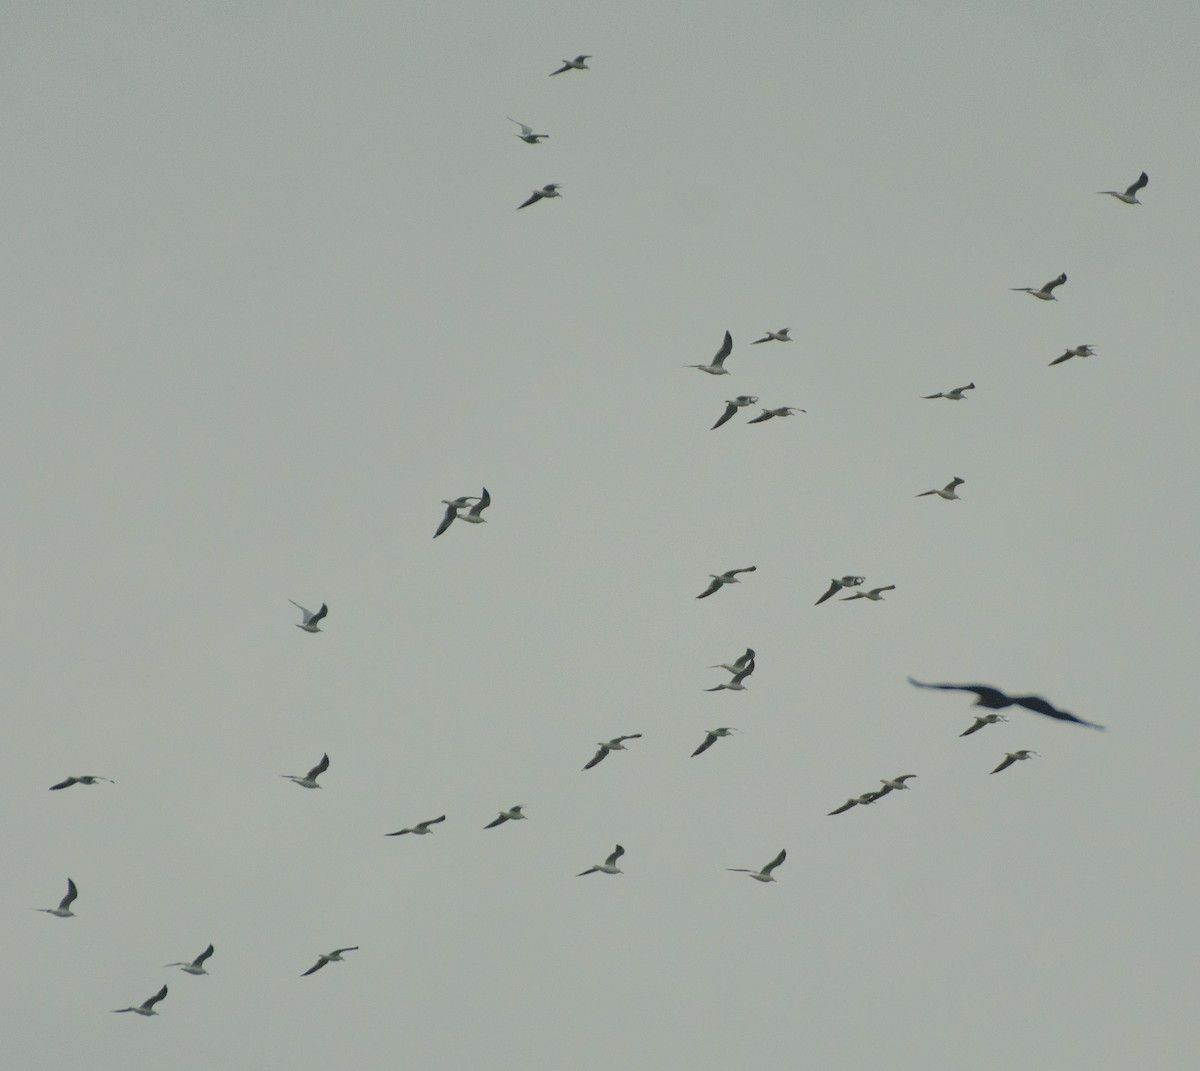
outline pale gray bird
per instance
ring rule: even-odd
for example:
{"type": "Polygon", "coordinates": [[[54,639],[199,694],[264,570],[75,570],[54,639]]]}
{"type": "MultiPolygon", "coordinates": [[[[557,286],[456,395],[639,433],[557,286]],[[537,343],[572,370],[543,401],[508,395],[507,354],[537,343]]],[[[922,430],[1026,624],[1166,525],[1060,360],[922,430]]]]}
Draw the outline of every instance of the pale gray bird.
{"type": "Polygon", "coordinates": [[[711,692],[722,690],[731,690],[740,691],[745,690],[744,679],[754,672],[756,662],[752,659],[740,669],[736,671],[730,681],[703,690],[711,692]]]}
{"type": "Polygon", "coordinates": [[[691,754],[691,757],[695,757],[707,750],[716,742],[718,738],[727,737],[737,730],[730,727],[721,727],[716,729],[707,731],[705,739],[691,754]]]}
{"type": "Polygon", "coordinates": [[[1017,292],[1025,292],[1041,300],[1046,301],[1057,300],[1052,291],[1057,287],[1063,284],[1067,281],[1067,276],[1065,272],[1058,277],[1046,283],[1040,289],[1026,288],[1009,288],[1017,292]]]}
{"type": "Polygon", "coordinates": [[[789,337],[790,328],[785,327],[777,331],[770,331],[769,329],[764,337],[753,341],[752,344],[758,344],[773,341],[789,342],[794,340],[789,337]]]}
{"type": "Polygon", "coordinates": [[[972,382],[967,385],[954,388],[950,391],[922,397],[925,399],[965,400],[965,396],[964,392],[975,389],[975,384],[972,382]]]}
{"type": "Polygon", "coordinates": [[[748,421],[747,424],[755,424],[767,421],[776,417],[786,417],[798,412],[803,414],[807,411],[796,407],[783,406],[785,407],[764,409],[760,415],[748,421]]]}
{"type": "Polygon", "coordinates": [[[205,961],[214,954],[214,946],[211,942],[204,951],[193,960],[189,962],[178,962],[165,965],[166,967],[179,966],[183,971],[192,975],[204,975],[208,974],[204,966],[205,961]]]}
{"type": "Polygon", "coordinates": [[[626,750],[623,741],[640,738],[643,734],[637,733],[617,737],[605,742],[600,742],[598,746],[599,750],[582,770],[590,769],[603,760],[611,751],[620,750],[626,750]]]}
{"type": "Polygon", "coordinates": [[[343,953],[350,951],[358,950],[359,946],[351,946],[337,949],[328,954],[321,954],[316,964],[301,974],[301,976],[307,976],[319,970],[331,962],[341,962],[343,959],[343,953]]]}
{"type": "Polygon", "coordinates": [[[508,810],[499,812],[499,816],[483,828],[488,829],[496,827],[510,820],[520,820],[528,818],[522,813],[523,805],[515,805],[508,810]]]}
{"type": "Polygon", "coordinates": [[[956,488],[966,482],[961,478],[955,477],[951,482],[941,489],[934,489],[919,494],[914,497],[924,497],[930,495],[936,495],[944,499],[951,500],[958,500],[961,498],[956,493],[956,488]]]}
{"type": "Polygon", "coordinates": [[[490,506],[491,500],[488,490],[485,486],[478,500],[466,513],[460,513],[457,519],[463,522],[474,524],[487,523],[481,515],[483,510],[490,506]]]}
{"type": "Polygon", "coordinates": [[[96,775],[84,775],[80,776],[72,776],[54,785],[50,786],[50,790],[59,790],[64,789],[76,784],[90,785],[94,785],[100,782],[115,783],[110,779],[96,775]]]}
{"type": "Polygon", "coordinates": [[[873,601],[883,601],[883,592],[895,590],[896,586],[895,584],[876,588],[866,591],[862,591],[856,592],[850,596],[842,598],[840,601],[851,601],[864,598],[873,601]]]}
{"type": "Polygon", "coordinates": [[[590,58],[594,58],[590,55],[578,55],[573,60],[569,59],[562,60],[563,66],[549,74],[551,76],[557,75],[570,70],[590,70],[585,61],[590,58]]]}
{"type": "Polygon", "coordinates": [[[1110,195],[1126,204],[1142,204],[1135,195],[1148,185],[1148,174],[1143,171],[1136,182],[1122,192],[1112,190],[1102,191],[1096,193],[1110,195]]]}
{"type": "Polygon", "coordinates": [[[326,752],[320,762],[315,766],[304,776],[292,775],[279,775],[307,789],[318,789],[322,787],[315,779],[329,768],[329,758],[326,752]]]}
{"type": "Polygon", "coordinates": [[[521,133],[516,135],[520,139],[528,144],[535,145],[541,144],[539,139],[549,138],[548,134],[540,134],[534,133],[533,128],[510,117],[506,117],[521,128],[521,133]]]}
{"type": "Polygon", "coordinates": [[[910,779],[914,779],[916,775],[907,774],[891,779],[881,779],[882,789],[876,791],[875,798],[877,799],[895,790],[907,790],[909,787],[905,782],[910,779]]]}
{"type": "Polygon", "coordinates": [[[71,878],[68,878],[68,891],[56,908],[48,909],[34,909],[41,912],[48,913],[61,918],[75,917],[71,909],[72,904],[78,896],[77,887],[71,878]]]}
{"type": "Polygon", "coordinates": [[[164,984],[158,992],[153,996],[144,1001],[140,1006],[114,1010],[115,1013],[132,1012],[144,1016],[150,1016],[158,1014],[153,1006],[163,1000],[166,996],[168,992],[168,987],[164,984]]]}
{"type": "Polygon", "coordinates": [[[786,850],[781,850],[779,854],[759,871],[755,871],[744,868],[725,868],[729,871],[747,873],[755,880],[762,882],[771,882],[775,880],[771,873],[786,860],[786,850]]]}
{"type": "Polygon", "coordinates": [[[412,827],[402,829],[393,833],[386,834],[386,836],[397,836],[409,834],[422,835],[426,835],[432,832],[430,827],[441,822],[445,821],[447,816],[443,815],[434,819],[424,821],[419,823],[412,827]]]}
{"type": "Polygon", "coordinates": [[[993,774],[1003,771],[1018,761],[1025,760],[1037,756],[1038,753],[1030,750],[1020,750],[1015,752],[1007,753],[1005,759],[994,769],[990,772],[993,774]]]}
{"type": "Polygon", "coordinates": [[[313,634],[322,631],[319,627],[319,622],[327,616],[328,608],[324,602],[316,613],[308,610],[293,600],[288,599],[291,603],[302,611],[303,621],[295,626],[313,634]]]}
{"type": "Polygon", "coordinates": [[[973,734],[986,725],[993,724],[1000,722],[1007,722],[1007,717],[997,712],[991,712],[986,714],[976,716],[973,724],[959,736],[962,737],[973,734]]]}
{"type": "Polygon", "coordinates": [[[537,190],[534,190],[528,199],[518,206],[518,211],[543,199],[548,199],[563,196],[558,192],[562,184],[554,183],[550,183],[537,190]]]}
{"type": "Polygon", "coordinates": [[[756,396],[741,395],[732,400],[727,400],[725,410],[721,416],[710,430],[714,430],[728,421],[736,412],[740,408],[757,403],[758,399],[756,396]]]}
{"type": "Polygon", "coordinates": [[[873,803],[884,794],[882,791],[870,791],[857,797],[853,797],[848,800],[838,808],[831,812],[827,812],[829,817],[843,813],[852,808],[859,805],[867,805],[873,803]]]}
{"type": "Polygon", "coordinates": [[[737,578],[737,574],[756,571],[756,566],[729,570],[722,574],[710,574],[712,581],[706,590],[695,598],[700,599],[708,597],[725,585],[740,582],[737,578]]]}
{"type": "Polygon", "coordinates": [[[866,577],[850,575],[832,579],[830,588],[818,599],[814,605],[819,605],[830,598],[840,590],[847,587],[855,587],[864,583],[866,577]]]}
{"type": "Polygon", "coordinates": [[[623,873],[616,865],[617,860],[625,853],[624,849],[619,843],[610,855],[608,855],[604,863],[595,865],[580,873],[576,876],[585,876],[594,873],[603,873],[612,875],[623,873]]]}
{"type": "Polygon", "coordinates": [[[447,507],[443,518],[434,534],[433,539],[444,533],[458,516],[460,510],[464,509],[472,502],[478,501],[478,496],[460,496],[452,500],[441,500],[447,507]]]}
{"type": "Polygon", "coordinates": [[[1083,344],[1078,346],[1066,349],[1063,355],[1050,362],[1050,367],[1064,362],[1074,357],[1086,358],[1095,354],[1094,347],[1088,344],[1083,344]]]}
{"type": "Polygon", "coordinates": [[[731,352],[732,348],[732,338],[731,334],[727,329],[721,346],[708,365],[694,364],[688,364],[683,367],[696,368],[712,375],[722,375],[729,374],[728,370],[724,368],[724,362],[731,352]]]}
{"type": "Polygon", "coordinates": [[[744,654],[731,663],[724,663],[711,666],[707,668],[721,668],[732,674],[738,674],[747,664],[755,659],[755,651],[751,648],[747,648],[744,654]]]}

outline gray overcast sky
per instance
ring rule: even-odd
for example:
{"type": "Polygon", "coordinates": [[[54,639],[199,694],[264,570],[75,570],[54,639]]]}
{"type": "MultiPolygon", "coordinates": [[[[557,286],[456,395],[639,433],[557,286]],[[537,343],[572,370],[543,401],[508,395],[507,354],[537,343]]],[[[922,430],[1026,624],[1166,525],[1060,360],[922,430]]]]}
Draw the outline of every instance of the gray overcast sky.
{"type": "Polygon", "coordinates": [[[841,1069],[1185,1068],[1194,1058],[1197,725],[1187,667],[1195,649],[1196,248],[1200,245],[1194,4],[846,4],[471,3],[449,4],[5,4],[0,19],[3,365],[7,734],[0,1030],[9,1067],[234,1068],[722,1068],[756,1062],[841,1069]],[[1109,728],[1105,734],[1023,713],[965,739],[970,696],[913,690],[905,676],[1035,691],[1109,728]],[[728,398],[744,392],[808,414],[709,431],[728,398]],[[485,486],[494,498],[484,526],[456,525],[434,543],[441,500],[485,486]],[[836,574],[897,586],[884,602],[812,605],[836,574]],[[830,819],[841,801],[901,772],[918,774],[912,790],[830,819]],[[745,646],[759,651],[746,693],[703,692],[745,646]],[[166,983],[171,991],[154,1021],[110,1015],[166,983]],[[724,379],[681,367],[710,359],[727,328],[736,340],[724,379]],[[598,739],[639,731],[644,738],[583,774],[598,739]],[[331,608],[322,635],[299,632],[290,599],[331,608]],[[755,564],[742,583],[697,603],[708,573],[755,564]],[[73,921],[32,913],[62,897],[69,874],[81,889],[73,921]],[[208,978],[160,968],[215,942],[208,978]],[[1147,170],[1140,208],[1096,196],[1147,170]],[[724,870],[761,864],[789,849],[773,886],[724,870]],[[574,876],[622,843],[624,876],[574,876]],[[384,839],[384,833],[445,812],[433,836],[384,839]],[[1052,304],[1009,292],[1069,274],[1052,304]],[[57,779],[100,773],[118,784],[47,793],[57,779]],[[689,752],[719,724],[744,730],[694,760],[689,752]],[[347,944],[362,950],[306,979],[317,954],[347,944]],[[330,753],[319,793],[287,783],[330,753]],[[483,832],[499,808],[521,802],[530,820],[483,832]],[[509,115],[552,135],[536,149],[519,142],[509,115]],[[913,497],[958,475],[962,502],[913,497]],[[1043,756],[990,777],[1003,753],[1020,747],[1043,756]],[[593,69],[547,78],[562,57],[585,52],[593,69]],[[531,190],[551,181],[565,196],[514,211],[531,190]],[[1099,354],[1047,368],[1065,347],[1085,342],[1099,354]],[[920,400],[974,380],[967,402],[920,400]],[[796,342],[747,345],[786,324],[796,342]]]}

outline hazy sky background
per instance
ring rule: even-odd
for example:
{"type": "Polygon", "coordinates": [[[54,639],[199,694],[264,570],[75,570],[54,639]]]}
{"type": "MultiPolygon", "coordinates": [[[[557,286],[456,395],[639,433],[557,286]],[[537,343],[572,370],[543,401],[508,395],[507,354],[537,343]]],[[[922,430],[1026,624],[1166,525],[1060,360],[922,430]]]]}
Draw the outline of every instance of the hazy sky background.
{"type": "Polygon", "coordinates": [[[8,1067],[235,1068],[725,1068],[755,1063],[843,1069],[1184,1069],[1194,1060],[1197,722],[1193,698],[1198,190],[1196,6],[1188,4],[591,4],[4,4],[0,18],[3,382],[6,753],[1,1034],[8,1067]],[[1109,729],[1105,734],[1020,712],[968,738],[970,696],[913,690],[905,676],[1035,691],[1109,729]],[[709,431],[727,399],[744,392],[808,414],[709,431]],[[897,585],[884,602],[813,605],[832,575],[897,585]],[[443,497],[492,493],[486,526],[456,525],[434,543],[443,497]],[[918,774],[911,790],[830,819],[827,810],[901,772],[918,774]],[[746,693],[703,692],[745,646],[759,653],[746,693]],[[152,1021],[110,1015],[168,982],[171,992],[152,1021]],[[299,632],[290,599],[331,608],[322,635],[299,632]],[[711,358],[727,328],[735,338],[726,378],[681,367],[711,358]],[[698,603],[709,573],[754,564],[758,572],[698,603]],[[639,731],[644,737],[583,774],[597,740],[639,731]],[[161,968],[215,942],[209,978],[161,968]],[[80,886],[75,920],[32,913],[58,903],[70,875],[80,886]],[[575,877],[622,843],[624,876],[575,877]],[[762,866],[786,846],[774,886],[723,869],[762,866]],[[1140,208],[1093,193],[1126,186],[1147,170],[1140,208]],[[445,813],[433,836],[384,839],[384,833],[445,813]],[[1052,304],[1011,291],[1069,274],[1052,304]],[[50,783],[86,772],[118,783],[47,793],[50,783]],[[288,783],[329,752],[321,792],[288,783]],[[1017,747],[1043,755],[992,778],[987,771],[1017,747]],[[318,954],[348,944],[361,950],[305,979],[318,954]],[[517,140],[509,115],[552,135],[536,149],[517,140]],[[958,475],[962,502],[913,497],[958,475]],[[562,182],[562,199],[514,209],[546,182],[562,182]],[[1098,356],[1046,367],[1063,349],[1086,341],[1098,356]],[[743,729],[693,760],[706,729],[743,729]],[[530,820],[481,829],[514,802],[530,820]],[[920,399],[974,380],[968,401],[920,399]],[[546,76],[581,51],[593,69],[546,76]],[[748,345],[787,324],[796,342],[748,345]]]}

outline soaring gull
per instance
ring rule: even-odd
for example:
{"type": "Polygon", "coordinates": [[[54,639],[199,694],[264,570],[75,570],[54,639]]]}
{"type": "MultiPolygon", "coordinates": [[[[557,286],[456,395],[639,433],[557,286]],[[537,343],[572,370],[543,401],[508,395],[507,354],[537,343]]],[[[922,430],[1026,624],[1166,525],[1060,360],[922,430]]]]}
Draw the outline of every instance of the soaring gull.
{"type": "Polygon", "coordinates": [[[769,329],[764,337],[753,341],[752,344],[759,344],[771,341],[789,342],[794,340],[789,337],[790,328],[785,327],[777,331],[770,331],[769,329]]]}
{"type": "Polygon", "coordinates": [[[152,1016],[157,1014],[154,1005],[163,1000],[166,996],[168,992],[168,987],[164,984],[158,992],[153,996],[144,1001],[140,1006],[113,1010],[117,1013],[132,1012],[144,1016],[152,1016]]]}
{"type": "Polygon", "coordinates": [[[498,817],[482,828],[488,829],[496,827],[510,820],[520,820],[528,818],[522,813],[523,805],[515,805],[505,811],[500,811],[498,817]]]}
{"type": "Polygon", "coordinates": [[[975,384],[972,382],[967,385],[954,388],[950,391],[921,397],[928,399],[964,400],[965,396],[964,392],[975,389],[975,384]]]}
{"type": "Polygon", "coordinates": [[[966,482],[962,478],[956,477],[943,488],[930,490],[919,494],[914,497],[924,497],[930,495],[936,495],[944,499],[951,500],[958,500],[961,498],[956,493],[956,488],[966,482]]]}
{"type": "Polygon", "coordinates": [[[585,876],[593,873],[618,874],[623,873],[616,865],[616,861],[624,854],[625,850],[619,843],[613,852],[608,856],[603,864],[594,865],[588,869],[578,874],[577,876],[585,876]]]}
{"type": "Polygon", "coordinates": [[[710,430],[714,430],[728,421],[736,412],[740,408],[757,403],[758,399],[756,396],[744,395],[740,395],[732,400],[727,400],[725,410],[721,416],[710,430]]]}
{"type": "Polygon", "coordinates": [[[722,574],[710,574],[712,581],[706,590],[695,598],[700,599],[708,597],[725,585],[740,582],[737,578],[737,574],[756,571],[756,566],[728,570],[722,574]]]}
{"type": "Polygon", "coordinates": [[[100,782],[116,783],[110,779],[96,775],[83,775],[81,776],[71,776],[60,782],[54,785],[50,786],[50,790],[59,790],[64,789],[76,784],[90,785],[94,785],[100,782]]]}
{"type": "Polygon", "coordinates": [[[551,76],[557,75],[570,70],[586,70],[590,69],[585,62],[592,55],[579,55],[572,59],[566,59],[562,60],[563,66],[549,74],[551,76]]]}
{"type": "Polygon", "coordinates": [[[730,736],[736,730],[730,727],[722,727],[707,731],[705,739],[691,754],[691,757],[695,757],[707,750],[716,742],[718,738],[730,736]]]}
{"type": "Polygon", "coordinates": [[[280,775],[303,787],[310,789],[317,789],[323,787],[317,783],[316,778],[329,768],[329,758],[326,752],[320,762],[315,766],[304,776],[292,775],[280,775]]]}
{"type": "Polygon", "coordinates": [[[534,133],[533,128],[510,117],[506,117],[511,121],[521,127],[521,133],[515,135],[525,142],[532,145],[540,144],[540,139],[549,138],[548,134],[540,134],[534,133]]]}
{"type": "Polygon", "coordinates": [[[1126,204],[1142,204],[1135,195],[1148,185],[1148,174],[1143,171],[1136,182],[1131,185],[1123,192],[1111,190],[1097,191],[1097,193],[1110,195],[1126,204]]]}
{"type": "Polygon", "coordinates": [[[207,959],[213,955],[214,951],[214,946],[211,942],[204,951],[193,960],[189,962],[179,962],[167,964],[166,967],[171,967],[178,966],[185,972],[194,975],[205,975],[207,972],[203,965],[207,959]]]}
{"type": "Polygon", "coordinates": [[[327,964],[331,962],[341,962],[343,959],[343,953],[350,951],[358,950],[359,946],[352,946],[337,949],[328,954],[321,954],[316,964],[301,974],[301,976],[308,976],[324,967],[327,964]]]}
{"type": "Polygon", "coordinates": [[[833,578],[831,582],[831,587],[818,599],[814,605],[819,605],[829,599],[841,589],[847,587],[855,587],[862,584],[865,580],[865,577],[859,576],[848,575],[838,578],[833,578]]]}
{"type": "Polygon", "coordinates": [[[302,611],[303,621],[295,626],[313,634],[322,631],[319,627],[319,622],[327,616],[328,608],[324,602],[316,613],[308,610],[293,600],[287,600],[302,611]]]}
{"type": "Polygon", "coordinates": [[[1041,300],[1046,301],[1057,300],[1052,291],[1057,287],[1063,284],[1067,281],[1067,276],[1065,272],[1059,276],[1043,285],[1040,289],[1026,288],[1009,288],[1017,292],[1025,292],[1041,300]]]}
{"type": "Polygon", "coordinates": [[[758,871],[749,870],[745,868],[725,868],[729,871],[747,873],[755,880],[762,882],[771,882],[775,880],[771,872],[786,860],[786,850],[781,850],[775,858],[758,871]]]}
{"type": "Polygon", "coordinates": [[[75,917],[70,908],[77,897],[78,893],[76,885],[72,879],[68,877],[68,891],[56,908],[48,909],[34,909],[42,912],[51,914],[59,918],[75,917]]]}
{"type": "Polygon", "coordinates": [[[407,834],[424,835],[431,833],[432,831],[430,827],[444,821],[447,816],[443,815],[434,819],[423,821],[412,827],[402,829],[393,833],[386,834],[386,836],[398,836],[407,834]]]}
{"type": "Polygon", "coordinates": [[[1084,358],[1092,356],[1095,352],[1094,348],[1089,344],[1083,344],[1075,347],[1067,348],[1063,355],[1050,362],[1050,367],[1064,362],[1074,357],[1079,357],[1084,358]]]}
{"type": "Polygon", "coordinates": [[[534,190],[528,199],[518,206],[518,211],[543,199],[553,198],[562,196],[558,191],[561,185],[558,183],[550,183],[537,190],[534,190]]]}
{"type": "Polygon", "coordinates": [[[1016,762],[1028,759],[1037,755],[1034,751],[1024,749],[1015,752],[1007,753],[1005,759],[994,769],[990,772],[993,774],[1003,771],[1016,762]]]}
{"type": "Polygon", "coordinates": [[[708,365],[692,364],[683,366],[699,369],[711,375],[724,375],[730,373],[724,367],[723,363],[732,351],[732,335],[727,329],[721,346],[708,365]]]}
{"type": "Polygon", "coordinates": [[[582,769],[586,770],[592,768],[604,759],[611,751],[620,750],[626,750],[623,741],[640,738],[642,733],[621,736],[598,744],[599,749],[593,757],[582,769]]]}

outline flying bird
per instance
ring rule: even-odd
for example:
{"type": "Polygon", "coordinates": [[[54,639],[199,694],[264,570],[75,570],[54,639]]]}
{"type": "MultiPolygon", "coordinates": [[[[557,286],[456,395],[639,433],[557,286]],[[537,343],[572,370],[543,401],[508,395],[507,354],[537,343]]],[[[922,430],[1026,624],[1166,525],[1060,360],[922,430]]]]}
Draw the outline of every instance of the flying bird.
{"type": "Polygon", "coordinates": [[[527,817],[522,812],[523,805],[516,805],[507,810],[499,812],[499,816],[483,828],[488,829],[496,827],[510,820],[521,820],[527,817]]]}
{"type": "Polygon", "coordinates": [[[732,350],[732,334],[727,330],[721,347],[708,365],[692,364],[683,366],[699,369],[711,375],[720,375],[729,374],[728,370],[724,368],[723,363],[732,350]]]}
{"type": "Polygon", "coordinates": [[[1027,288],[1009,288],[1017,292],[1026,292],[1039,299],[1045,301],[1057,300],[1052,291],[1057,287],[1063,284],[1067,281],[1067,277],[1066,273],[1062,273],[1059,277],[1048,282],[1039,289],[1027,288]]]}
{"type": "Polygon", "coordinates": [[[833,811],[828,812],[828,816],[832,816],[841,814],[854,807],[860,805],[867,805],[874,802],[884,794],[882,791],[870,791],[858,797],[853,797],[848,800],[841,806],[833,811]]]}
{"type": "Polygon", "coordinates": [[[1046,716],[1102,730],[1104,726],[1089,722],[1070,713],[1059,709],[1040,697],[1032,695],[1010,696],[998,689],[988,685],[974,684],[923,683],[909,677],[909,683],[917,687],[944,690],[957,690],[973,692],[977,697],[973,705],[995,710],[1004,709],[1010,706],[1017,705],[1046,716]]]}
{"type": "Polygon", "coordinates": [[[892,779],[881,779],[882,789],[875,792],[875,800],[895,790],[907,790],[909,787],[905,782],[918,776],[909,774],[907,775],[902,775],[892,779]]]}
{"type": "Polygon", "coordinates": [[[1097,191],[1097,193],[1110,195],[1122,202],[1128,204],[1142,204],[1135,195],[1148,185],[1148,174],[1143,171],[1136,182],[1131,185],[1123,192],[1111,190],[1097,191]]]}
{"type": "Polygon", "coordinates": [[[433,539],[444,533],[458,516],[460,510],[467,507],[470,502],[478,501],[477,496],[461,496],[451,500],[441,500],[447,507],[443,518],[434,534],[433,539]]]}
{"type": "Polygon", "coordinates": [[[341,962],[343,959],[343,953],[350,951],[358,950],[359,946],[352,946],[337,949],[328,954],[321,954],[318,959],[317,963],[306,971],[302,973],[301,977],[310,975],[324,967],[327,964],[331,962],[341,962]]]}
{"type": "Polygon", "coordinates": [[[745,690],[744,679],[753,673],[755,668],[755,661],[752,659],[740,669],[736,671],[729,682],[722,683],[712,688],[703,689],[710,692],[720,690],[731,690],[740,691],[745,690]]]}
{"type": "Polygon", "coordinates": [[[327,616],[328,610],[327,605],[323,603],[317,612],[313,613],[294,601],[289,599],[289,601],[303,612],[303,622],[295,626],[313,634],[322,631],[319,627],[319,622],[327,616]]]}
{"type": "Polygon", "coordinates": [[[154,1009],[154,1005],[163,1000],[166,996],[168,992],[168,987],[164,984],[158,992],[153,996],[144,1001],[140,1006],[114,1010],[115,1013],[132,1012],[144,1016],[150,1016],[158,1014],[154,1009]]]}
{"type": "Polygon", "coordinates": [[[485,486],[476,502],[466,513],[460,513],[457,519],[464,522],[474,524],[486,523],[486,519],[481,516],[482,512],[490,505],[491,499],[488,490],[485,486]]]}
{"type": "Polygon", "coordinates": [[[759,344],[774,340],[774,341],[789,342],[794,340],[789,337],[790,328],[785,327],[777,331],[770,331],[769,329],[764,337],[753,341],[752,344],[759,344]]]}
{"type": "Polygon", "coordinates": [[[862,584],[866,577],[850,575],[832,579],[830,588],[818,599],[814,605],[819,605],[833,596],[838,591],[845,587],[855,587],[862,584]]]}
{"type": "Polygon", "coordinates": [[[761,414],[747,422],[749,424],[755,424],[767,421],[776,417],[784,417],[789,416],[796,412],[804,413],[807,411],[796,407],[785,406],[771,409],[764,408],[761,414]]]}
{"type": "Polygon", "coordinates": [[[207,973],[203,965],[207,959],[213,955],[214,951],[214,947],[211,942],[204,951],[193,960],[189,962],[178,962],[165,965],[167,967],[178,966],[185,972],[194,975],[206,975],[207,973]]]}
{"type": "Polygon", "coordinates": [[[728,421],[736,412],[739,408],[748,406],[757,403],[758,399],[756,396],[741,395],[732,400],[727,400],[725,411],[710,430],[714,430],[728,421]]]}
{"type": "Polygon", "coordinates": [[[586,70],[590,69],[584,61],[593,57],[590,55],[579,55],[572,60],[568,59],[562,60],[563,66],[553,72],[550,72],[550,76],[557,75],[573,69],[578,70],[586,70]]]}
{"type": "Polygon", "coordinates": [[[864,598],[873,601],[883,601],[883,592],[895,590],[896,586],[895,584],[876,588],[866,591],[859,591],[847,597],[843,597],[840,601],[851,601],[864,598]]]}
{"type": "Polygon", "coordinates": [[[751,648],[747,648],[744,654],[733,662],[714,665],[707,668],[721,668],[735,675],[741,671],[747,664],[753,661],[755,657],[755,651],[751,648]]]}
{"type": "Polygon", "coordinates": [[[781,850],[779,854],[759,871],[754,871],[743,868],[725,868],[729,871],[747,873],[755,880],[762,882],[771,882],[775,880],[771,872],[786,860],[786,850],[781,850]]]}
{"type": "Polygon", "coordinates": [[[736,730],[729,727],[721,727],[716,729],[707,731],[705,739],[691,754],[691,757],[695,757],[707,750],[716,742],[718,738],[730,736],[736,730]]]}
{"type": "Polygon", "coordinates": [[[1000,722],[1007,722],[1007,717],[994,711],[986,714],[976,716],[974,722],[969,728],[959,735],[963,737],[970,735],[976,732],[986,725],[993,724],[1000,722]]]}
{"type": "Polygon", "coordinates": [[[1003,771],[1018,761],[1025,760],[1038,755],[1036,752],[1029,750],[1020,750],[1015,752],[1007,753],[1005,759],[994,769],[990,772],[993,774],[1003,771]]]}
{"type": "Polygon", "coordinates": [[[930,495],[937,495],[943,499],[952,500],[960,500],[960,496],[956,495],[956,488],[966,482],[961,478],[955,477],[952,481],[943,488],[930,490],[919,494],[914,497],[922,497],[930,495]]]}
{"type": "Polygon", "coordinates": [[[599,750],[582,770],[590,769],[607,757],[610,751],[619,750],[626,750],[623,741],[640,738],[643,734],[637,733],[617,737],[605,742],[600,742],[598,746],[599,750]]]}
{"type": "Polygon", "coordinates": [[[48,909],[34,909],[42,912],[51,914],[59,918],[75,917],[70,908],[77,897],[78,893],[76,885],[72,879],[68,877],[68,891],[56,908],[48,909]]]}
{"type": "Polygon", "coordinates": [[[1050,362],[1050,367],[1064,362],[1073,357],[1079,357],[1083,358],[1092,356],[1095,352],[1094,348],[1088,344],[1085,344],[1070,348],[1067,348],[1063,355],[1050,362]]]}
{"type": "Polygon", "coordinates": [[[932,399],[965,400],[965,396],[964,392],[975,389],[975,384],[972,382],[967,385],[954,388],[950,391],[944,392],[922,397],[927,400],[932,399]]]}
{"type": "Polygon", "coordinates": [[[756,566],[730,570],[720,575],[710,574],[712,582],[707,589],[695,598],[699,599],[706,598],[725,585],[739,582],[736,574],[756,571],[756,566]]]}
{"type": "Polygon", "coordinates": [[[625,851],[623,847],[618,844],[610,855],[608,855],[604,863],[595,865],[580,873],[576,876],[585,876],[594,873],[617,874],[624,873],[616,865],[616,861],[623,855],[625,851]]]}
{"type": "Polygon", "coordinates": [[[537,190],[534,190],[528,199],[518,206],[518,211],[543,199],[553,198],[562,196],[558,191],[561,185],[557,183],[550,183],[537,190]]]}
{"type": "Polygon", "coordinates": [[[535,145],[540,144],[540,139],[549,138],[548,134],[538,134],[533,132],[533,128],[510,117],[506,117],[520,127],[522,133],[515,135],[528,144],[535,145]]]}
{"type": "Polygon", "coordinates": [[[398,836],[407,834],[424,835],[431,833],[432,831],[430,827],[444,821],[447,816],[443,815],[434,819],[421,822],[412,827],[402,829],[393,833],[387,834],[385,836],[398,836]]]}
{"type": "Polygon", "coordinates": [[[59,790],[64,789],[76,784],[90,785],[94,785],[100,782],[116,783],[107,778],[94,775],[85,775],[81,776],[72,776],[54,785],[50,786],[50,790],[59,790]]]}
{"type": "Polygon", "coordinates": [[[323,787],[317,783],[316,778],[329,768],[329,759],[328,755],[324,754],[322,760],[303,777],[295,775],[279,775],[290,780],[301,786],[310,789],[317,789],[323,787]]]}

